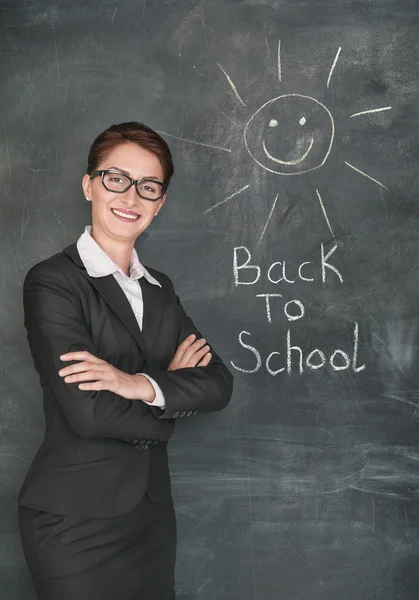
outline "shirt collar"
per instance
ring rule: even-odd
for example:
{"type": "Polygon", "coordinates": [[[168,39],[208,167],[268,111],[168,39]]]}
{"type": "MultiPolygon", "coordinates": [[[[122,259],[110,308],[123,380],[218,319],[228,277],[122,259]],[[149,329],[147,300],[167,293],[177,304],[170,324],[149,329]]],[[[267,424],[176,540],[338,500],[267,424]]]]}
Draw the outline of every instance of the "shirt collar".
{"type": "MultiPolygon", "coordinates": [[[[82,261],[89,275],[93,277],[102,277],[117,272],[121,273],[123,277],[128,278],[121,268],[115,263],[97,243],[91,235],[92,226],[88,224],[76,243],[82,261]]],[[[133,247],[129,268],[131,279],[138,279],[143,276],[151,283],[160,287],[162,286],[146,269],[139,260],[136,250],[133,247]]]]}

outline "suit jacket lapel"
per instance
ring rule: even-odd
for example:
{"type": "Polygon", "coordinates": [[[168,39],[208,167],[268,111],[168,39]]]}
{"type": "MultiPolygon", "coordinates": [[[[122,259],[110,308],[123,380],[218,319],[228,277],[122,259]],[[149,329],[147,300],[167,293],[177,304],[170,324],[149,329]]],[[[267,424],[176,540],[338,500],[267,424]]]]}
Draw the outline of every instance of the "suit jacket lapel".
{"type": "Polygon", "coordinates": [[[147,362],[148,356],[148,352],[144,337],[139,327],[131,306],[128,300],[113,275],[101,277],[90,277],[86,271],[82,272],[89,281],[100,293],[108,305],[127,328],[139,346],[147,362]]]}
{"type": "Polygon", "coordinates": [[[151,283],[143,276],[138,281],[142,290],[143,304],[143,321],[142,334],[147,350],[150,351],[155,344],[163,316],[163,312],[168,304],[163,289],[151,283]]]}
{"type": "MultiPolygon", "coordinates": [[[[127,328],[139,346],[144,356],[147,364],[148,356],[148,346],[144,334],[140,329],[129,302],[119,285],[112,274],[102,277],[91,277],[86,271],[77,249],[76,242],[63,250],[80,269],[82,273],[99,292],[112,311],[113,311],[127,328]]],[[[141,277],[140,283],[143,293],[144,312],[143,319],[143,329],[147,322],[147,327],[145,333],[149,333],[148,338],[152,346],[153,334],[153,322],[149,323],[151,320],[151,309],[154,315],[159,305],[154,294],[147,288],[155,286],[146,282],[141,282],[145,277],[141,277]]]]}

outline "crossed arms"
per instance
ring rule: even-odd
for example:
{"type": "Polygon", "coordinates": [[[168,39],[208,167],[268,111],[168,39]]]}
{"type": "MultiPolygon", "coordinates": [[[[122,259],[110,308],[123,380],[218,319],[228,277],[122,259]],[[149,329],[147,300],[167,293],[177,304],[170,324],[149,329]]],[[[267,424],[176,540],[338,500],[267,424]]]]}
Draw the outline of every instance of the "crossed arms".
{"type": "MultiPolygon", "coordinates": [[[[150,372],[150,376],[158,383],[164,394],[166,401],[165,410],[151,406],[139,400],[130,400],[117,393],[107,390],[81,390],[76,383],[68,383],[59,375],[59,371],[70,363],[63,364],[60,356],[69,352],[84,350],[97,357],[93,341],[84,323],[79,298],[65,274],[44,263],[39,263],[30,269],[25,279],[23,287],[24,322],[30,349],[43,388],[49,388],[64,414],[71,429],[81,437],[92,438],[113,438],[128,442],[135,438],[144,438],[163,441],[168,441],[174,429],[175,416],[181,411],[206,412],[220,410],[228,404],[232,393],[233,376],[210,346],[211,359],[208,365],[150,372]]],[[[190,335],[194,333],[198,339],[202,336],[184,310],[169,278],[165,275],[165,280],[176,300],[178,328],[178,345],[190,335]]]]}

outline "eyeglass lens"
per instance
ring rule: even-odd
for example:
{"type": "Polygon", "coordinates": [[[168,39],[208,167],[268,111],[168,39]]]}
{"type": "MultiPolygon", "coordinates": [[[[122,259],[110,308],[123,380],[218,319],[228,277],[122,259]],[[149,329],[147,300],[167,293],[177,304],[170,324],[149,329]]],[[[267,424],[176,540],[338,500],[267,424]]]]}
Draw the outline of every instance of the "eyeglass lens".
{"type": "MultiPolygon", "coordinates": [[[[119,173],[105,173],[103,177],[103,182],[109,191],[122,192],[126,191],[130,187],[131,183],[130,179],[124,175],[119,173]]],[[[160,182],[149,180],[137,183],[137,188],[140,195],[151,200],[156,199],[162,194],[163,188],[162,184],[160,182]]]]}

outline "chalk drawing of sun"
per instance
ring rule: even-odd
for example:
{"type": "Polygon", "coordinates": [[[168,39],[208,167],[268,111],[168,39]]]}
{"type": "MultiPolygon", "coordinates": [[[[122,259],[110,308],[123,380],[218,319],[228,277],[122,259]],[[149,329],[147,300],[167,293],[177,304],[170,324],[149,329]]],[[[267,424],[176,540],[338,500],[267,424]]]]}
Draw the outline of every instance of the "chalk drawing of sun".
{"type": "MultiPolygon", "coordinates": [[[[327,106],[315,98],[297,93],[276,96],[262,105],[248,119],[243,132],[243,139],[247,152],[259,167],[271,173],[281,176],[299,176],[322,167],[326,162],[332,150],[335,136],[335,124],[333,116],[327,106]]],[[[204,211],[205,215],[249,188],[248,184],[204,211]]],[[[159,131],[159,133],[187,142],[231,152],[229,149],[183,138],[159,131]]],[[[316,189],[317,198],[328,227],[333,237],[335,237],[320,192],[316,189]]],[[[233,82],[223,67],[218,62],[217,64],[223,72],[237,99],[242,105],[246,106],[233,82]]],[[[373,108],[352,114],[350,119],[362,115],[391,110],[391,106],[373,108]]],[[[345,161],[345,165],[387,190],[383,184],[357,167],[345,161]]],[[[339,46],[331,67],[327,82],[328,89],[336,66],[341,52],[339,46]]],[[[258,242],[260,244],[273,213],[278,199],[277,194],[258,242]]],[[[281,44],[279,40],[277,56],[278,80],[282,82],[281,53],[281,44]]]]}

